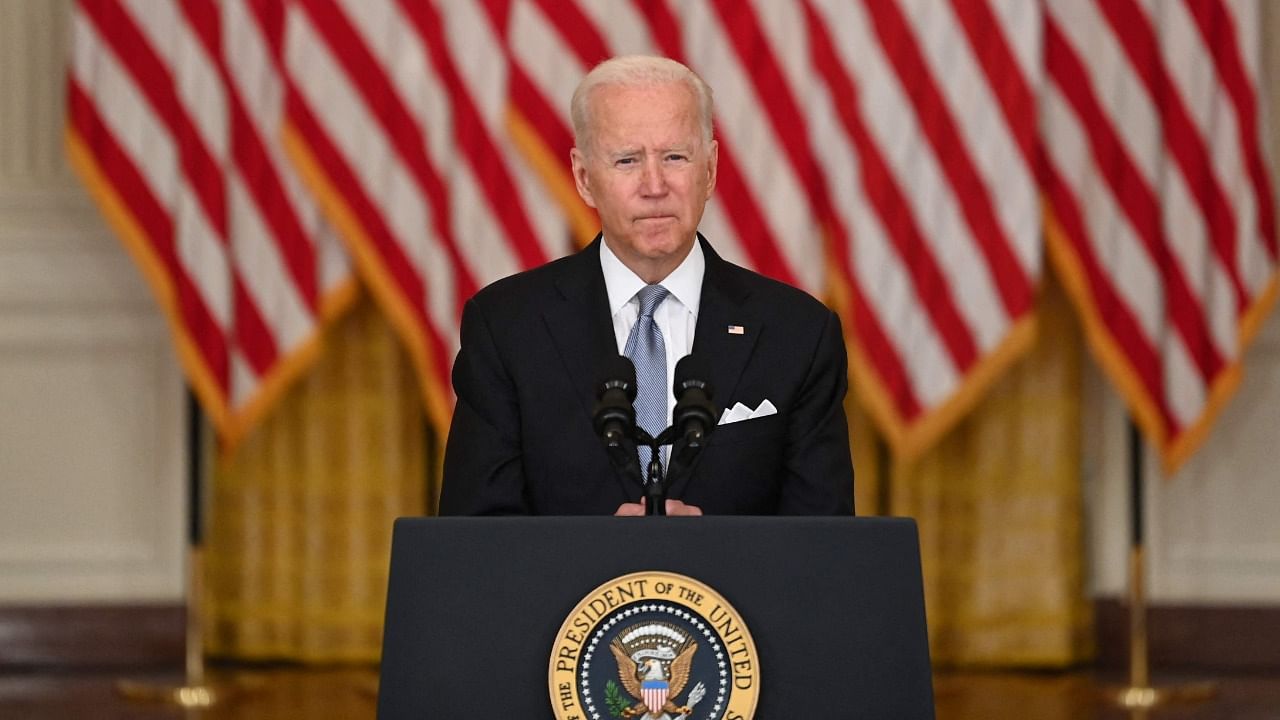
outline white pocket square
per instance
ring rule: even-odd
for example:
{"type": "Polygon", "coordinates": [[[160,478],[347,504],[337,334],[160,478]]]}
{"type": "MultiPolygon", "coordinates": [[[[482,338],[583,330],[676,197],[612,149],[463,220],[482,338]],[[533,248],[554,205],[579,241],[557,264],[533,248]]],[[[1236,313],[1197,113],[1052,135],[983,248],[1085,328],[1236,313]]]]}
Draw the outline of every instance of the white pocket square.
{"type": "Polygon", "coordinates": [[[725,425],[745,420],[758,418],[776,414],[778,409],[766,398],[754,411],[740,402],[736,403],[732,408],[725,409],[718,425],[725,425]]]}

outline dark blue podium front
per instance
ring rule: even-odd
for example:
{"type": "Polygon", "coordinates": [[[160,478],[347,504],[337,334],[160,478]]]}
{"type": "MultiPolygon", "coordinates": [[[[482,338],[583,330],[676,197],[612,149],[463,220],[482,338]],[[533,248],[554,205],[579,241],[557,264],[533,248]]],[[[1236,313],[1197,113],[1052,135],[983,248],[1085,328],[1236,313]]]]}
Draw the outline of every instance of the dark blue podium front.
{"type": "Polygon", "coordinates": [[[387,720],[434,718],[554,718],[548,687],[548,668],[557,634],[569,613],[589,592],[613,578],[639,571],[665,571],[689,576],[713,588],[739,612],[754,639],[761,674],[756,718],[833,720],[839,718],[910,720],[935,717],[916,526],[910,519],[727,517],[677,518],[402,518],[395,525],[377,717],[387,720]]]}

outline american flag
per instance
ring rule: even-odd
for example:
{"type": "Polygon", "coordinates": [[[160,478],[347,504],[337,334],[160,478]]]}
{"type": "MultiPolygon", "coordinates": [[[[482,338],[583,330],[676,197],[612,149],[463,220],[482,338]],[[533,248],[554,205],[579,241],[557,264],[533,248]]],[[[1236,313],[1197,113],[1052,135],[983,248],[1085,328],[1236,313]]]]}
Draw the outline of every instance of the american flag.
{"type": "Polygon", "coordinates": [[[333,205],[362,269],[407,337],[439,417],[447,417],[448,377],[462,301],[486,282],[561,254],[594,234],[597,224],[575,195],[566,160],[572,141],[566,98],[594,63],[615,54],[656,53],[682,60],[699,72],[716,91],[719,184],[701,228],[727,258],[832,300],[845,319],[858,383],[897,450],[917,451],[942,432],[1031,340],[1033,290],[1040,273],[1040,209],[1033,168],[1040,17],[1037,6],[1023,2],[700,2],[673,4],[652,1],[366,2],[299,0],[292,7],[287,33],[290,145],[311,185],[333,205]]]}
{"type": "MultiPolygon", "coordinates": [[[[83,0],[74,21],[92,31],[92,45],[73,59],[72,144],[92,169],[119,157],[141,166],[150,147],[124,144],[144,121],[178,151],[166,173],[146,178],[157,205],[174,219],[192,215],[210,185],[185,179],[206,167],[234,186],[239,158],[210,138],[231,128],[233,96],[248,97],[230,38],[250,35],[268,59],[253,68],[273,90],[253,128],[297,217],[311,219],[318,204],[410,351],[430,416],[445,428],[452,404],[449,381],[463,302],[486,283],[569,252],[593,236],[599,224],[575,193],[566,158],[572,142],[567,105],[572,88],[594,63],[616,54],[662,54],[687,63],[716,90],[719,184],[701,226],[722,256],[826,298],[844,320],[857,393],[899,455],[918,454],[955,423],[1032,343],[1046,226],[1054,259],[1072,287],[1095,347],[1152,437],[1175,442],[1202,417],[1184,397],[1224,398],[1241,351],[1239,320],[1260,317],[1258,299],[1274,276],[1275,252],[1258,92],[1255,0],[1173,2],[1008,0],[247,0],[182,2],[146,18],[144,1],[83,0]],[[1167,252],[1149,258],[1149,268],[1199,242],[1207,248],[1183,274],[1191,304],[1164,314],[1165,275],[1147,273],[1148,285],[1126,284],[1133,252],[1110,250],[1127,212],[1155,222],[1167,252]],[[173,99],[152,98],[152,85],[122,58],[137,39],[102,19],[120,15],[148,28],[173,99]],[[1110,122],[1147,192],[1134,192],[1116,164],[1099,163],[1090,112],[1110,122]],[[1204,327],[1217,354],[1186,350],[1196,374],[1166,366],[1168,339],[1204,327]],[[140,101],[128,108],[98,76],[113,67],[140,101]],[[1175,188],[1167,178],[1210,166],[1221,192],[1208,192],[1200,175],[1175,188]],[[1192,19],[1192,32],[1165,33],[1166,4],[1192,19]],[[80,129],[77,117],[123,116],[104,133],[80,129]],[[1115,57],[1090,44],[1101,30],[1119,50],[1115,57]],[[1081,248],[1091,248],[1094,274],[1079,273],[1081,248]],[[1226,249],[1245,254],[1214,272],[1226,249]],[[1201,138],[1199,155],[1182,147],[1190,134],[1201,138]],[[188,160],[193,138],[211,149],[188,160]],[[1180,58],[1184,44],[1203,65],[1180,58]],[[1111,76],[1131,78],[1118,93],[1111,76]],[[171,15],[170,37],[158,25],[171,15]],[[1216,302],[1229,289],[1233,306],[1216,302]]],[[[231,315],[175,304],[175,334],[193,348],[187,369],[224,368],[227,406],[263,400],[238,379],[270,376],[260,361],[248,375],[227,370],[242,345],[231,315]],[[210,328],[223,330],[219,343],[194,343],[210,328]]],[[[222,267],[221,309],[239,307],[236,278],[249,272],[234,252],[239,231],[262,233],[257,245],[280,245],[277,224],[211,223],[209,250],[143,266],[179,290],[222,267]]],[[[298,222],[320,258],[326,225],[298,222]]],[[[187,225],[175,225],[149,245],[183,245],[187,225]]],[[[287,263],[276,279],[309,298],[287,263]]],[[[272,322],[263,322],[280,358],[290,357],[272,322]]],[[[129,180],[111,176],[102,184],[123,195],[129,180]]],[[[324,314],[318,301],[307,305],[312,329],[324,314]]]]}
{"type": "Polygon", "coordinates": [[[243,436],[319,350],[318,334],[323,321],[337,314],[354,296],[353,273],[342,245],[322,221],[317,206],[289,167],[277,138],[283,114],[281,55],[283,7],[268,0],[247,2],[120,0],[81,0],[72,14],[68,93],[67,147],[72,163],[140,267],[167,316],[186,376],[223,441],[232,444],[243,436]]]}
{"type": "Polygon", "coordinates": [[[1174,2],[1127,0],[1050,0],[1046,5],[1045,64],[1049,81],[1042,103],[1043,185],[1049,206],[1049,248],[1079,311],[1095,354],[1120,389],[1138,423],[1171,472],[1202,442],[1213,419],[1238,384],[1243,351],[1276,294],[1277,240],[1259,88],[1261,5],[1247,0],[1181,0],[1174,2]]]}

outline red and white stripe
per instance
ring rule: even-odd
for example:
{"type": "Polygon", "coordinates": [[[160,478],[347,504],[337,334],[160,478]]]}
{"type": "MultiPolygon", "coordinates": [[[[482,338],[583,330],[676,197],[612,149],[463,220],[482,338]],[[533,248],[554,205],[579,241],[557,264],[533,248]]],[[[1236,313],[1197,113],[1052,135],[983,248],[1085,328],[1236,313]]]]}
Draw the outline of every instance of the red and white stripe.
{"type": "Polygon", "coordinates": [[[833,215],[847,231],[837,238],[834,258],[848,288],[855,372],[894,448],[912,455],[945,431],[993,377],[1027,347],[1034,289],[1040,276],[1039,203],[1034,182],[1035,97],[1040,83],[1037,65],[1040,17],[1033,4],[982,0],[863,2],[807,0],[803,4],[813,70],[819,86],[814,125],[822,128],[813,145],[827,149],[818,159],[833,193],[833,215]]]}
{"type": "Polygon", "coordinates": [[[290,82],[287,116],[296,156],[340,223],[356,260],[404,338],[423,379],[425,398],[436,422],[447,423],[450,404],[448,373],[457,349],[461,305],[480,287],[505,275],[540,264],[571,249],[567,222],[532,169],[524,165],[508,131],[510,67],[487,9],[474,3],[358,2],[351,0],[296,0],[288,8],[286,55],[290,82]]]}
{"type": "Polygon", "coordinates": [[[325,229],[316,207],[292,175],[275,139],[282,112],[279,8],[260,0],[151,3],[138,0],[81,0],[72,15],[72,54],[68,83],[69,146],[74,161],[140,263],[169,316],[186,372],[223,440],[233,442],[245,433],[314,354],[322,316],[336,314],[341,299],[350,296],[351,270],[333,234],[325,229]]]}
{"type": "Polygon", "coordinates": [[[1033,170],[1040,13],[1018,0],[958,0],[939,6],[917,0],[860,3],[703,0],[689,3],[524,0],[411,3],[298,0],[291,5],[288,57],[293,87],[289,114],[310,159],[356,222],[354,252],[397,318],[424,371],[429,397],[448,397],[448,368],[456,348],[460,301],[487,281],[571,250],[563,240],[568,218],[581,240],[582,209],[573,191],[566,157],[572,141],[567,102],[574,86],[597,61],[615,54],[656,52],[688,63],[716,89],[719,184],[702,227],[723,256],[821,296],[838,286],[859,374],[896,449],[916,451],[941,432],[1018,351],[1014,329],[1027,323],[1040,264],[1039,203],[1033,170]]]}
{"type": "Polygon", "coordinates": [[[1085,319],[1091,343],[1172,465],[1192,449],[1235,382],[1242,349],[1274,291],[1277,248],[1259,93],[1259,8],[1256,0],[760,0],[234,0],[150,4],[137,0],[81,0],[75,15],[69,110],[73,152],[170,311],[188,373],[224,433],[260,407],[311,344],[326,300],[349,276],[346,255],[316,211],[320,205],[411,351],[432,417],[443,427],[451,409],[449,375],[463,302],[486,283],[566,253],[594,232],[597,220],[575,195],[567,160],[572,141],[567,101],[576,83],[599,60],[616,54],[655,53],[682,60],[716,89],[720,175],[701,227],[725,257],[831,300],[845,320],[858,392],[899,454],[918,454],[952,425],[1032,342],[1034,293],[1041,274],[1045,202],[1052,255],[1085,319]]]}
{"type": "MultiPolygon", "coordinates": [[[[1025,3],[958,0],[941,7],[929,2],[789,3],[708,0],[676,5],[659,2],[616,3],[643,18],[655,50],[688,63],[716,90],[721,180],[702,227],[728,258],[823,296],[833,278],[845,289],[843,307],[861,383],[894,447],[903,452],[916,452],[944,430],[995,373],[992,367],[1012,360],[1019,350],[1012,329],[1030,317],[1032,293],[1040,268],[1039,203],[1032,170],[1040,13],[1025,3]]],[[[575,23],[564,29],[565,43],[589,36],[575,23]]],[[[610,52],[632,51],[645,45],[640,39],[610,52]]],[[[583,57],[596,53],[596,41],[586,41],[583,57]]]]}
{"type": "Polygon", "coordinates": [[[669,693],[669,688],[664,681],[660,686],[655,684],[651,685],[647,683],[642,687],[642,699],[644,704],[649,710],[651,715],[656,716],[661,713],[667,701],[669,693]]]}
{"type": "Polygon", "coordinates": [[[1047,0],[1045,62],[1049,85],[1042,103],[1043,184],[1056,224],[1049,236],[1055,260],[1085,318],[1091,344],[1125,396],[1140,426],[1162,454],[1166,469],[1173,470],[1201,443],[1213,418],[1237,384],[1243,348],[1274,291],[1277,255],[1271,187],[1264,150],[1258,88],[1258,4],[1249,1],[1047,0]]]}

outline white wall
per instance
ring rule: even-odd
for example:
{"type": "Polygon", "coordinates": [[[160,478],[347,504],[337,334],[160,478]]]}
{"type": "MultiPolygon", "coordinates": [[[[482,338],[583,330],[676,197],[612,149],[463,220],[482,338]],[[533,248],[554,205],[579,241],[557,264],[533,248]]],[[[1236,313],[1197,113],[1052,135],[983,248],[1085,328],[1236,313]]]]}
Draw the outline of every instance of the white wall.
{"type": "MultiPolygon", "coordinates": [[[[1245,380],[1215,426],[1206,445],[1175,476],[1164,478],[1152,448],[1145,451],[1145,511],[1148,548],[1148,580],[1153,602],[1197,604],[1280,604],[1280,465],[1276,457],[1280,444],[1280,313],[1273,313],[1245,357],[1245,380]]],[[[1092,368],[1086,380],[1085,415],[1085,473],[1091,584],[1095,595],[1116,596],[1125,593],[1130,521],[1128,434],[1125,408],[1098,370],[1092,368]]]]}
{"type": "Polygon", "coordinates": [[[171,600],[181,597],[185,498],[184,489],[183,386],[162,319],[137,272],[66,165],[61,148],[66,2],[0,0],[0,603],[28,603],[171,600]]]}

